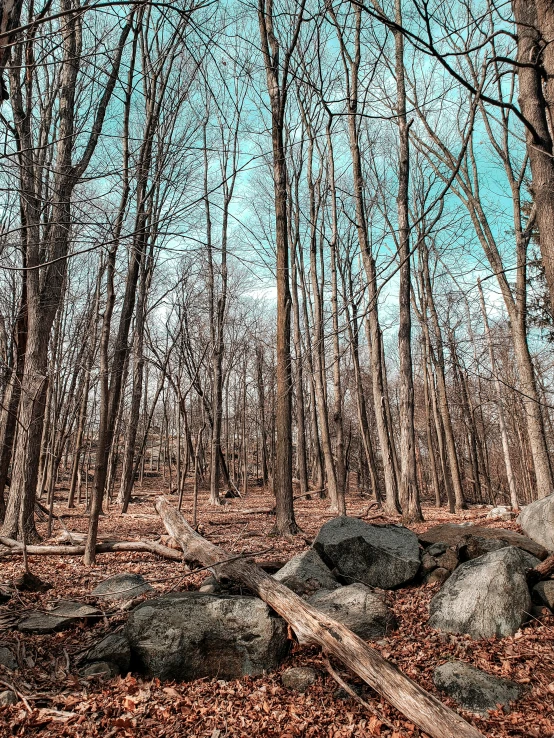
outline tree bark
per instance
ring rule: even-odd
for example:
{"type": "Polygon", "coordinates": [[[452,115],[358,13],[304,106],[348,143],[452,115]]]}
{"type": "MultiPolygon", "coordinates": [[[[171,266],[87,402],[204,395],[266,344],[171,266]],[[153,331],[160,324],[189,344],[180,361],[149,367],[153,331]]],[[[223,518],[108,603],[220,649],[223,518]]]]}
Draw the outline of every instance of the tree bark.
{"type": "MultiPolygon", "coordinates": [[[[554,314],[554,151],[552,126],[554,118],[554,51],[552,47],[554,28],[554,9],[550,0],[513,0],[512,4],[516,25],[518,45],[518,59],[519,101],[521,111],[527,123],[526,134],[527,149],[532,175],[532,196],[535,205],[541,255],[548,287],[551,309],[554,314]]],[[[540,496],[552,493],[548,491],[539,490],[540,496]]]]}
{"type": "MultiPolygon", "coordinates": [[[[406,109],[406,96],[404,72],[404,35],[398,30],[393,33],[395,44],[395,69],[397,92],[396,112],[398,117],[399,145],[397,210],[398,214],[398,251],[400,284],[399,289],[399,329],[398,336],[400,367],[399,379],[400,389],[400,469],[399,494],[403,520],[407,522],[419,522],[423,520],[416,471],[414,412],[414,393],[411,348],[411,310],[410,306],[411,286],[411,266],[409,212],[409,131],[406,109]]],[[[398,27],[402,27],[402,0],[395,0],[395,21],[398,27]]]]}
{"type": "Polygon", "coordinates": [[[294,516],[292,476],[293,472],[292,449],[292,384],[291,361],[291,298],[290,291],[286,160],[283,133],[290,59],[298,41],[306,0],[300,0],[293,23],[292,37],[280,60],[283,49],[275,34],[273,12],[273,0],[258,0],[258,19],[271,111],[275,222],[277,301],[277,327],[276,412],[276,447],[274,477],[274,492],[276,500],[276,532],[282,535],[296,533],[298,529],[294,516]]]}

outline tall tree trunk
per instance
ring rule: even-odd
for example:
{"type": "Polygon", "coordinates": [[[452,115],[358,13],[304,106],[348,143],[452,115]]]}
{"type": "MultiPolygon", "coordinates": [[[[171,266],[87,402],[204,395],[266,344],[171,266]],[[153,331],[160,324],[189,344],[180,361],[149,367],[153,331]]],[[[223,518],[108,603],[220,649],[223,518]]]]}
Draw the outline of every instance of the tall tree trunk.
{"type": "Polygon", "coordinates": [[[290,311],[291,307],[289,264],[287,186],[286,163],[283,133],[290,59],[298,40],[306,0],[300,0],[293,23],[292,39],[287,49],[283,50],[275,34],[273,23],[273,0],[258,0],[258,19],[271,111],[275,220],[276,266],[277,292],[277,324],[276,411],[275,415],[276,429],[276,448],[274,478],[274,492],[276,500],[276,532],[282,535],[296,533],[298,528],[294,517],[292,475],[293,468],[292,451],[292,396],[290,311]]]}
{"type": "Polygon", "coordinates": [[[344,431],[343,418],[343,394],[341,380],[341,358],[339,320],[338,299],[337,254],[339,237],[338,228],[337,199],[335,177],[335,168],[331,129],[332,118],[330,119],[327,128],[328,164],[328,179],[331,197],[332,232],[329,245],[330,251],[331,285],[331,302],[333,333],[333,374],[334,396],[334,409],[333,418],[335,431],[336,445],[335,451],[336,455],[337,496],[341,510],[346,514],[346,509],[344,500],[347,489],[347,469],[345,461],[344,431]]]}
{"type": "MultiPolygon", "coordinates": [[[[521,111],[527,123],[526,132],[527,151],[532,173],[532,193],[535,206],[541,254],[549,291],[551,309],[554,314],[554,147],[552,126],[554,119],[554,51],[551,46],[554,30],[554,9],[550,0],[513,0],[512,5],[516,23],[518,47],[518,62],[519,100],[521,111]]],[[[541,497],[553,491],[540,485],[538,492],[541,497]]]]}
{"type": "Polygon", "coordinates": [[[25,360],[27,332],[26,279],[24,272],[20,305],[15,324],[13,340],[13,354],[10,379],[4,395],[2,413],[0,419],[0,522],[4,522],[5,512],[5,504],[4,491],[8,481],[10,463],[12,456],[12,451],[15,439],[17,424],[17,418],[20,396],[20,391],[24,368],[25,360]]]}
{"type": "MultiPolygon", "coordinates": [[[[406,95],[404,73],[404,34],[397,30],[394,34],[395,46],[395,68],[397,91],[397,101],[396,112],[398,117],[399,139],[398,186],[397,202],[398,218],[398,250],[400,282],[399,289],[400,310],[399,318],[400,400],[400,472],[399,493],[403,519],[410,522],[418,522],[424,519],[421,510],[416,468],[414,414],[414,395],[411,347],[411,311],[410,306],[411,284],[411,267],[409,213],[409,130],[406,111],[406,95]]],[[[402,27],[402,0],[395,0],[395,21],[398,27],[402,27]]]]}
{"type": "Polygon", "coordinates": [[[358,77],[361,58],[361,9],[356,5],[355,12],[355,57],[349,58],[339,34],[339,41],[345,57],[345,65],[349,74],[348,105],[348,121],[349,139],[352,162],[353,189],[356,214],[356,223],[360,250],[367,280],[369,305],[367,318],[374,406],[376,422],[383,467],[385,486],[384,510],[389,514],[393,515],[399,512],[397,480],[394,468],[392,438],[389,434],[386,413],[386,389],[384,381],[380,347],[381,335],[378,312],[378,296],[376,264],[368,236],[361,157],[358,136],[358,77]]]}
{"type": "Polygon", "coordinates": [[[478,280],[478,286],[480,305],[487,342],[490,366],[494,381],[497,409],[502,442],[503,456],[511,502],[512,507],[516,510],[519,508],[515,478],[512,467],[510,456],[508,435],[505,420],[500,379],[497,370],[494,356],[492,340],[481,282],[482,281],[478,280]]]}

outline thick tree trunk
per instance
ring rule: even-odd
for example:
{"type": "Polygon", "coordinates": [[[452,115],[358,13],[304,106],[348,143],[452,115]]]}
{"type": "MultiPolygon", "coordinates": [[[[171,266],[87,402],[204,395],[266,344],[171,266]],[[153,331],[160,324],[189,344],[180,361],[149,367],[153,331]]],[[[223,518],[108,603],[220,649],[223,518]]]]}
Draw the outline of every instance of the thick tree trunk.
{"type": "Polygon", "coordinates": [[[292,446],[292,383],[291,360],[291,304],[289,263],[287,181],[285,148],[283,134],[288,82],[288,65],[297,43],[304,12],[305,0],[300,1],[293,23],[292,37],[288,48],[282,49],[276,36],[273,21],[273,0],[258,0],[258,20],[271,109],[273,168],[275,215],[276,275],[277,286],[276,389],[276,445],[274,479],[274,492],[276,500],[276,532],[283,535],[296,533],[298,529],[294,516],[292,475],[293,471],[292,446]],[[283,62],[279,59],[283,53],[283,62]]]}
{"type": "Polygon", "coordinates": [[[185,559],[190,562],[199,562],[204,566],[215,567],[218,574],[242,583],[253,591],[288,622],[301,643],[318,645],[328,654],[339,660],[415,724],[433,738],[484,738],[480,732],[398,670],[373,649],[343,625],[325,615],[259,568],[250,560],[236,557],[204,539],[189,526],[181,514],[160,497],[155,506],[168,532],[182,547],[185,559]]]}
{"type": "MultiPolygon", "coordinates": [[[[398,117],[399,137],[398,188],[397,201],[398,223],[398,251],[400,283],[399,288],[399,299],[400,303],[398,340],[400,365],[399,381],[400,387],[400,467],[399,494],[403,520],[410,522],[419,522],[423,520],[416,471],[414,412],[414,393],[411,348],[411,270],[409,208],[409,131],[406,110],[406,95],[404,73],[404,35],[397,30],[394,34],[395,46],[395,69],[397,92],[397,101],[396,112],[398,117]]],[[[397,26],[402,27],[402,0],[395,0],[395,21],[397,26]]]]}
{"type": "Polygon", "coordinates": [[[14,346],[10,380],[6,390],[4,394],[0,419],[0,522],[3,522],[5,515],[5,504],[4,491],[8,482],[9,470],[16,433],[17,425],[17,417],[20,398],[21,386],[24,371],[27,335],[26,279],[24,275],[23,280],[19,311],[16,320],[14,335],[14,346]]]}
{"type": "Polygon", "coordinates": [[[349,139],[352,162],[353,185],[356,214],[356,222],[359,244],[368,285],[368,297],[369,303],[367,321],[375,415],[383,468],[385,485],[385,494],[384,509],[387,514],[395,515],[399,512],[397,480],[394,468],[393,449],[393,439],[389,436],[386,412],[386,389],[384,381],[380,347],[381,338],[378,311],[378,296],[376,264],[368,237],[362,168],[358,136],[357,108],[358,104],[358,74],[361,58],[361,8],[355,7],[356,21],[355,55],[350,64],[350,86],[348,108],[349,139]]]}
{"type": "MultiPolygon", "coordinates": [[[[554,314],[554,147],[552,125],[554,113],[554,52],[552,45],[554,29],[554,9],[550,0],[513,0],[512,4],[517,28],[519,97],[521,111],[527,123],[526,136],[527,148],[532,176],[532,194],[535,207],[541,254],[549,291],[551,309],[554,314]]],[[[539,495],[550,494],[553,490],[545,491],[539,488],[539,495]]]]}

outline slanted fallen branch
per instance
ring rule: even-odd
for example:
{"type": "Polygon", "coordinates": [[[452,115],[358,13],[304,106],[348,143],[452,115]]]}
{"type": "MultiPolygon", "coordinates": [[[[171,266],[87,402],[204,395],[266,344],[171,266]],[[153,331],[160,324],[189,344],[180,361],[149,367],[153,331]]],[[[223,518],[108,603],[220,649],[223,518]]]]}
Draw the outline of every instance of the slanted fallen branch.
{"type": "Polygon", "coordinates": [[[229,560],[231,554],[206,540],[191,528],[180,513],[163,497],[158,497],[156,508],[169,534],[179,542],[183,550],[185,560],[190,563],[197,562],[215,569],[218,575],[240,582],[254,592],[289,623],[300,643],[315,644],[340,661],[416,725],[433,738],[484,738],[479,731],[402,673],[346,627],[321,612],[306,602],[288,588],[268,575],[248,559],[229,560]]]}
{"type": "Polygon", "coordinates": [[[540,581],[550,578],[554,573],[554,554],[551,554],[534,568],[527,571],[527,579],[529,586],[532,586],[540,581]]]}

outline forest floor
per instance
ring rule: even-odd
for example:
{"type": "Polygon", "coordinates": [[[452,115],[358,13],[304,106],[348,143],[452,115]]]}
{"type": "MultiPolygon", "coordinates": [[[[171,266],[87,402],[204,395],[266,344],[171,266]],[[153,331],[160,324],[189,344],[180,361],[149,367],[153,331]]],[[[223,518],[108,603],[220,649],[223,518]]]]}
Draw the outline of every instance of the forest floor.
{"type": "MultiPolygon", "coordinates": [[[[45,594],[20,593],[0,609],[0,645],[16,650],[21,668],[14,673],[0,669],[0,690],[14,687],[28,700],[0,710],[0,736],[136,737],[202,736],[220,738],[248,736],[326,738],[379,736],[399,738],[424,735],[368,688],[361,691],[374,710],[373,714],[345,694],[328,674],[318,650],[295,645],[289,658],[277,671],[266,676],[229,681],[201,680],[190,683],[159,682],[130,675],[110,679],[79,676],[79,656],[98,640],[125,624],[126,613],[89,595],[98,582],[120,571],[141,573],[157,591],[144,597],[175,590],[196,589],[209,572],[186,575],[179,564],[147,553],[99,554],[95,567],[85,568],[79,556],[30,557],[31,571],[53,586],[45,594]],[[10,628],[10,616],[47,608],[60,598],[85,601],[105,610],[105,618],[94,625],[81,624],[54,635],[28,636],[10,628]],[[311,666],[320,674],[315,684],[302,694],[283,688],[280,673],[291,666],[311,666]]],[[[372,645],[410,677],[455,709],[454,703],[439,695],[432,682],[433,669],[448,660],[458,659],[525,686],[525,695],[508,715],[498,709],[485,719],[459,711],[486,736],[549,738],[554,735],[554,616],[530,623],[510,638],[474,641],[465,636],[442,634],[427,627],[428,605],[438,585],[411,585],[386,594],[398,621],[398,629],[372,645]]],[[[207,492],[201,492],[199,507],[200,532],[211,541],[233,551],[259,553],[257,560],[285,560],[308,547],[323,523],[331,518],[326,499],[297,500],[296,515],[303,534],[287,540],[270,536],[274,519],[265,512],[274,504],[268,491],[254,488],[245,499],[231,499],[226,506],[216,509],[207,506],[207,492]]],[[[100,533],[127,540],[155,540],[166,531],[153,506],[161,481],[152,479],[140,490],[127,515],[121,515],[116,507],[101,518],[100,533]]],[[[441,509],[424,506],[425,523],[413,527],[417,533],[437,523],[470,521],[485,524],[486,509],[474,508],[454,516],[441,509]]],[[[55,510],[69,530],[86,532],[87,517],[82,509],[69,510],[62,505],[61,499],[55,510]]],[[[8,583],[23,572],[21,560],[9,556],[0,562],[0,582],[8,583]]],[[[348,515],[366,517],[369,503],[366,498],[348,496],[348,515]]],[[[486,521],[487,525],[518,530],[517,524],[486,521]]],[[[186,516],[191,508],[190,490],[185,496],[183,511],[186,516]]],[[[55,535],[62,532],[59,521],[55,521],[55,535]]],[[[40,523],[39,532],[45,536],[45,524],[40,523]]],[[[346,677],[354,686],[357,680],[346,677]]]]}

